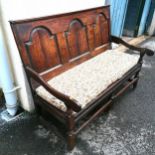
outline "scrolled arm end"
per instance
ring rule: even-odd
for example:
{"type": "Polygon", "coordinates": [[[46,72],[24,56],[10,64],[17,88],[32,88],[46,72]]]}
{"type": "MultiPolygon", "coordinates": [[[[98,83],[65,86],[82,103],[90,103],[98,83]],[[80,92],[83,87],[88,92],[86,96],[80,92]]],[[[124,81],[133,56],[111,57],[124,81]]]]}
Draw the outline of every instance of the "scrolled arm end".
{"type": "Polygon", "coordinates": [[[146,55],[149,56],[153,56],[154,55],[154,51],[153,51],[149,49],[145,49],[146,55]]]}
{"type": "Polygon", "coordinates": [[[129,44],[120,38],[115,36],[111,36],[111,41],[118,44],[120,43],[129,48],[130,49],[138,51],[142,53],[141,55],[144,56],[146,54],[148,56],[153,56],[154,55],[154,51],[150,50],[151,49],[137,47],[129,44]]]}

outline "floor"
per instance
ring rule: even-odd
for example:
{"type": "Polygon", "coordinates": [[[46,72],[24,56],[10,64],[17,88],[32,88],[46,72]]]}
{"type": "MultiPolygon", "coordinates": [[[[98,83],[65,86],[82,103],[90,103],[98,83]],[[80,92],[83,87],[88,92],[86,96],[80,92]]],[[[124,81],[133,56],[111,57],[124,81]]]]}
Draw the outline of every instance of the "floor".
{"type": "MultiPolygon", "coordinates": [[[[66,148],[66,143],[64,139],[53,124],[52,121],[48,122],[43,119],[35,114],[31,114],[24,112],[20,114],[15,118],[9,122],[0,121],[0,155],[155,155],[155,97],[155,57],[149,57],[145,56],[145,58],[142,70],[140,74],[140,80],[137,88],[133,91],[130,90],[124,95],[116,102],[115,102],[110,111],[104,114],[78,135],[77,141],[77,145],[72,152],[68,152],[66,148]]],[[[155,50],[155,38],[151,38],[141,45],[143,46],[151,48],[155,50]]]]}

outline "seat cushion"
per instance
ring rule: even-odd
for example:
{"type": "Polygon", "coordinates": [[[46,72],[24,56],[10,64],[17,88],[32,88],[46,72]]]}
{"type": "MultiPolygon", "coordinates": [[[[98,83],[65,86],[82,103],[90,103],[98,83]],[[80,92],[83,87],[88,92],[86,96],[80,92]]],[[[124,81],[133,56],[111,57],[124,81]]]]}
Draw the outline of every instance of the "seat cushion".
{"type": "MultiPolygon", "coordinates": [[[[138,63],[139,55],[135,55],[135,54],[132,55],[127,53],[111,50],[107,50],[107,51],[73,68],[55,77],[48,81],[49,85],[50,85],[57,90],[67,95],[71,98],[76,100],[78,105],[79,105],[83,108],[92,100],[103,91],[111,84],[122,77],[122,76],[134,66],[138,63]]],[[[36,93],[45,100],[59,109],[63,111],[66,111],[66,107],[63,102],[56,98],[47,91],[41,86],[40,86],[36,89],[36,93]]]]}

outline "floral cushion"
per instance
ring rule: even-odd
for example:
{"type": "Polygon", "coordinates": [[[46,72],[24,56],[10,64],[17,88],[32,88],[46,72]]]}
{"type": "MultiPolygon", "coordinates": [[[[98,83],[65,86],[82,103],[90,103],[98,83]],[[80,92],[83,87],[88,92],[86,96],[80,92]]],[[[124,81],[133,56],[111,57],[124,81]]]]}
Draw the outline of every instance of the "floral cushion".
{"type": "MultiPolygon", "coordinates": [[[[48,81],[49,84],[57,90],[67,95],[76,100],[79,105],[83,108],[92,100],[104,90],[111,84],[122,77],[125,73],[135,65],[137,64],[139,57],[139,55],[135,55],[135,54],[132,55],[127,53],[121,52],[114,50],[107,50],[107,51],[71,69],[55,77],[48,81]]],[[[57,108],[63,111],[66,111],[66,107],[64,103],[52,95],[41,86],[40,86],[36,89],[36,93],[45,100],[56,107],[57,108]]]]}

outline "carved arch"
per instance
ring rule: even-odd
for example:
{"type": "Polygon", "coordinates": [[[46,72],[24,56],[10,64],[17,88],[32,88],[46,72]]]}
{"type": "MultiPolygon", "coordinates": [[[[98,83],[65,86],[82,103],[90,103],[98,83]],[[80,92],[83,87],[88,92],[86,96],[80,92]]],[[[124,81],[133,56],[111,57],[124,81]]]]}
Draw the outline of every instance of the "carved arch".
{"type": "Polygon", "coordinates": [[[76,18],[72,20],[69,25],[68,31],[66,33],[66,38],[69,54],[71,59],[80,55],[87,52],[89,50],[88,43],[87,29],[86,27],[80,19],[76,18]]]}
{"type": "Polygon", "coordinates": [[[49,36],[50,37],[54,35],[52,33],[47,27],[43,26],[39,26],[35,27],[31,30],[29,38],[29,41],[27,41],[27,43],[30,42],[31,40],[31,43],[33,39],[33,35],[36,33],[38,32],[36,31],[46,31],[49,36]]]}
{"type": "Polygon", "coordinates": [[[52,34],[52,33],[47,27],[43,26],[40,26],[33,28],[31,32],[29,37],[29,41],[25,43],[25,47],[26,47],[27,54],[29,58],[31,66],[39,72],[41,72],[48,68],[53,67],[60,64],[61,62],[60,56],[59,53],[59,49],[56,37],[56,35],[52,34]]]}
{"type": "Polygon", "coordinates": [[[79,28],[85,27],[83,23],[80,19],[76,18],[72,20],[69,25],[69,30],[67,31],[71,31],[73,28],[73,31],[75,27],[77,31],[79,29],[81,29],[79,28]]]}
{"type": "Polygon", "coordinates": [[[98,13],[100,14],[97,14],[95,23],[94,27],[95,35],[95,46],[97,47],[102,45],[106,43],[107,42],[108,42],[109,29],[108,20],[107,16],[103,13],[98,13]]]}
{"type": "Polygon", "coordinates": [[[106,15],[102,12],[98,14],[97,17],[103,17],[107,22],[108,19],[106,15]]]}

